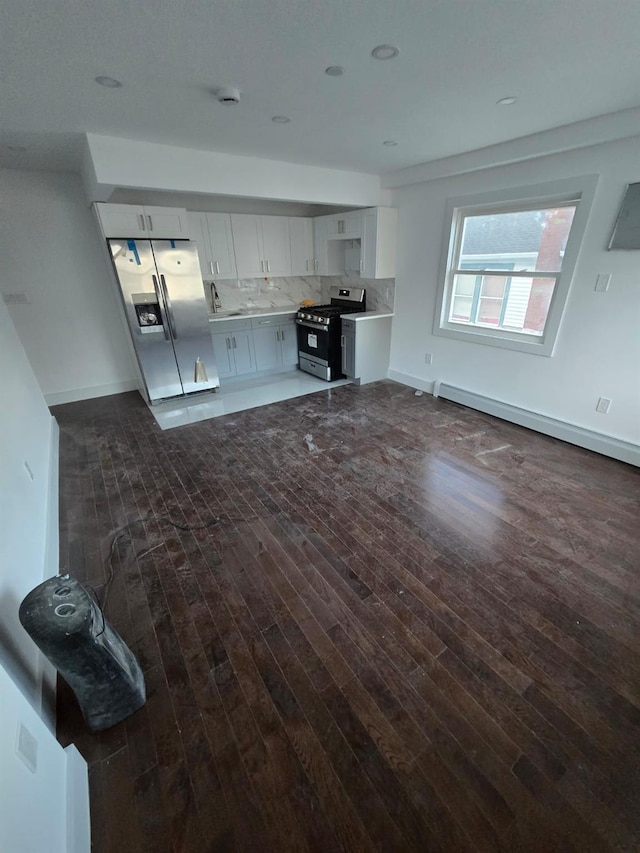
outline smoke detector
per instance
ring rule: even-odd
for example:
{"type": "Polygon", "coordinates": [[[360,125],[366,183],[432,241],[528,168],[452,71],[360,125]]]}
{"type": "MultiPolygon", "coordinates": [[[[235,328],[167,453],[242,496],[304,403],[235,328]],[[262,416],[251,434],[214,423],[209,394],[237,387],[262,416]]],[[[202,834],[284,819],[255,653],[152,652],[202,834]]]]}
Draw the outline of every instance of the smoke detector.
{"type": "Polygon", "coordinates": [[[238,104],[240,101],[240,92],[237,88],[231,87],[223,87],[216,90],[214,93],[219,103],[228,104],[238,104]]]}

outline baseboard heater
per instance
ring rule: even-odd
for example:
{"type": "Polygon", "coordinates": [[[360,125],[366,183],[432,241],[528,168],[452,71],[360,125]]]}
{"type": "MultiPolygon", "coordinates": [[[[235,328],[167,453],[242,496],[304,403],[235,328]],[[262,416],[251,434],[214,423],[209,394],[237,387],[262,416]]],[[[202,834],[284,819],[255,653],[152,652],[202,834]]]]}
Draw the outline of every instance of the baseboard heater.
{"type": "Polygon", "coordinates": [[[570,443],[636,466],[640,466],[640,446],[608,436],[540,414],[448,384],[436,381],[433,390],[433,396],[443,398],[570,443]]]}

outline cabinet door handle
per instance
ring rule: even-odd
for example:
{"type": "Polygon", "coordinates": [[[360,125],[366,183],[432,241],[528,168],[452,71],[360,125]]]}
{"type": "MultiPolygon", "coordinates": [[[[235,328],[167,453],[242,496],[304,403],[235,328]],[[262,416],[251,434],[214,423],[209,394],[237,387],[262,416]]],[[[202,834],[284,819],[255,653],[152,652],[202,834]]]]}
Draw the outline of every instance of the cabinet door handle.
{"type": "Polygon", "coordinates": [[[280,331],[278,330],[276,330],[276,340],[279,341],[280,341],[280,331]]]}
{"type": "Polygon", "coordinates": [[[270,263],[268,259],[266,262],[267,272],[270,272],[270,263]]]}
{"type": "Polygon", "coordinates": [[[319,265],[319,259],[315,258],[317,259],[314,259],[314,267],[317,272],[319,265]]]}
{"type": "Polygon", "coordinates": [[[345,346],[345,335],[341,335],[341,347],[344,348],[345,346]]]}
{"type": "Polygon", "coordinates": [[[232,339],[233,343],[233,348],[235,349],[237,348],[237,344],[236,342],[235,335],[232,339]]]}
{"type": "Polygon", "coordinates": [[[364,266],[364,262],[361,258],[359,265],[360,272],[362,273],[364,266]]]}
{"type": "Polygon", "coordinates": [[[152,231],[153,229],[152,218],[149,214],[147,217],[148,218],[149,226],[149,231],[152,231]]]}
{"type": "Polygon", "coordinates": [[[214,268],[213,261],[210,261],[209,266],[210,266],[210,270],[211,274],[214,274],[214,268]]]}
{"type": "Polygon", "coordinates": [[[306,263],[306,270],[308,273],[309,269],[309,261],[307,258],[306,263]]]}
{"type": "Polygon", "coordinates": [[[231,349],[231,345],[230,340],[229,338],[226,338],[226,343],[228,351],[229,350],[231,349]]]}
{"type": "Polygon", "coordinates": [[[215,271],[218,276],[220,273],[219,264],[217,260],[215,263],[215,271]]]}
{"type": "Polygon", "coordinates": [[[264,266],[264,262],[262,259],[261,264],[261,270],[264,274],[265,269],[264,266]]]}
{"type": "Polygon", "coordinates": [[[143,231],[147,230],[146,229],[144,217],[142,214],[139,214],[140,220],[140,229],[143,231]]]}

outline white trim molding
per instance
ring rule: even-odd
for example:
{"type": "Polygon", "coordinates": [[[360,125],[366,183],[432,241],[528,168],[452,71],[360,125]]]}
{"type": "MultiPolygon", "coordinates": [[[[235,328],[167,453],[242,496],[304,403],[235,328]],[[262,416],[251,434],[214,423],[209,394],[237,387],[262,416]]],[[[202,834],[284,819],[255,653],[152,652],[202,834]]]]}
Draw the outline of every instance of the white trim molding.
{"type": "Polygon", "coordinates": [[[534,412],[454,386],[437,382],[434,395],[486,413],[502,419],[632,465],[640,467],[640,446],[534,412]]]}
{"type": "Polygon", "coordinates": [[[441,251],[438,286],[432,331],[434,335],[484,345],[549,357],[553,355],[554,349],[592,205],[598,181],[598,175],[584,175],[573,178],[448,199],[444,224],[448,230],[441,251]],[[477,209],[484,214],[488,209],[505,210],[525,209],[538,204],[551,207],[556,203],[563,204],[570,200],[576,200],[576,210],[562,264],[562,269],[554,288],[543,334],[539,337],[525,334],[451,323],[447,320],[448,302],[448,290],[451,285],[452,266],[457,257],[461,235],[457,226],[460,212],[469,213],[477,209]]]}
{"type": "Polygon", "coordinates": [[[138,382],[134,380],[129,380],[101,385],[74,389],[46,394],[44,395],[47,405],[51,406],[74,402],[122,393],[138,389],[138,382]]]}

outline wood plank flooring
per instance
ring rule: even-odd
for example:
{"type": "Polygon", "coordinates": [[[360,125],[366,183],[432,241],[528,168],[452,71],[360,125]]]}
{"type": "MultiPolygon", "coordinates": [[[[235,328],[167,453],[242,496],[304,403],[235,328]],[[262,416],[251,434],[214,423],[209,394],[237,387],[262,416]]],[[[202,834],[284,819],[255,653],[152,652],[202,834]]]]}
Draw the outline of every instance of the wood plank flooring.
{"type": "Polygon", "coordinates": [[[59,685],[58,722],[61,743],[75,742],[90,764],[93,853],[241,851],[637,851],[640,847],[640,471],[388,381],[361,388],[348,386],[162,433],[136,393],[55,407],[61,430],[61,567],[107,598],[106,615],[135,652],[145,672],[148,704],[127,721],[97,736],[87,733],[69,688],[59,685]],[[114,537],[113,580],[108,588],[109,555],[114,537]]]}

